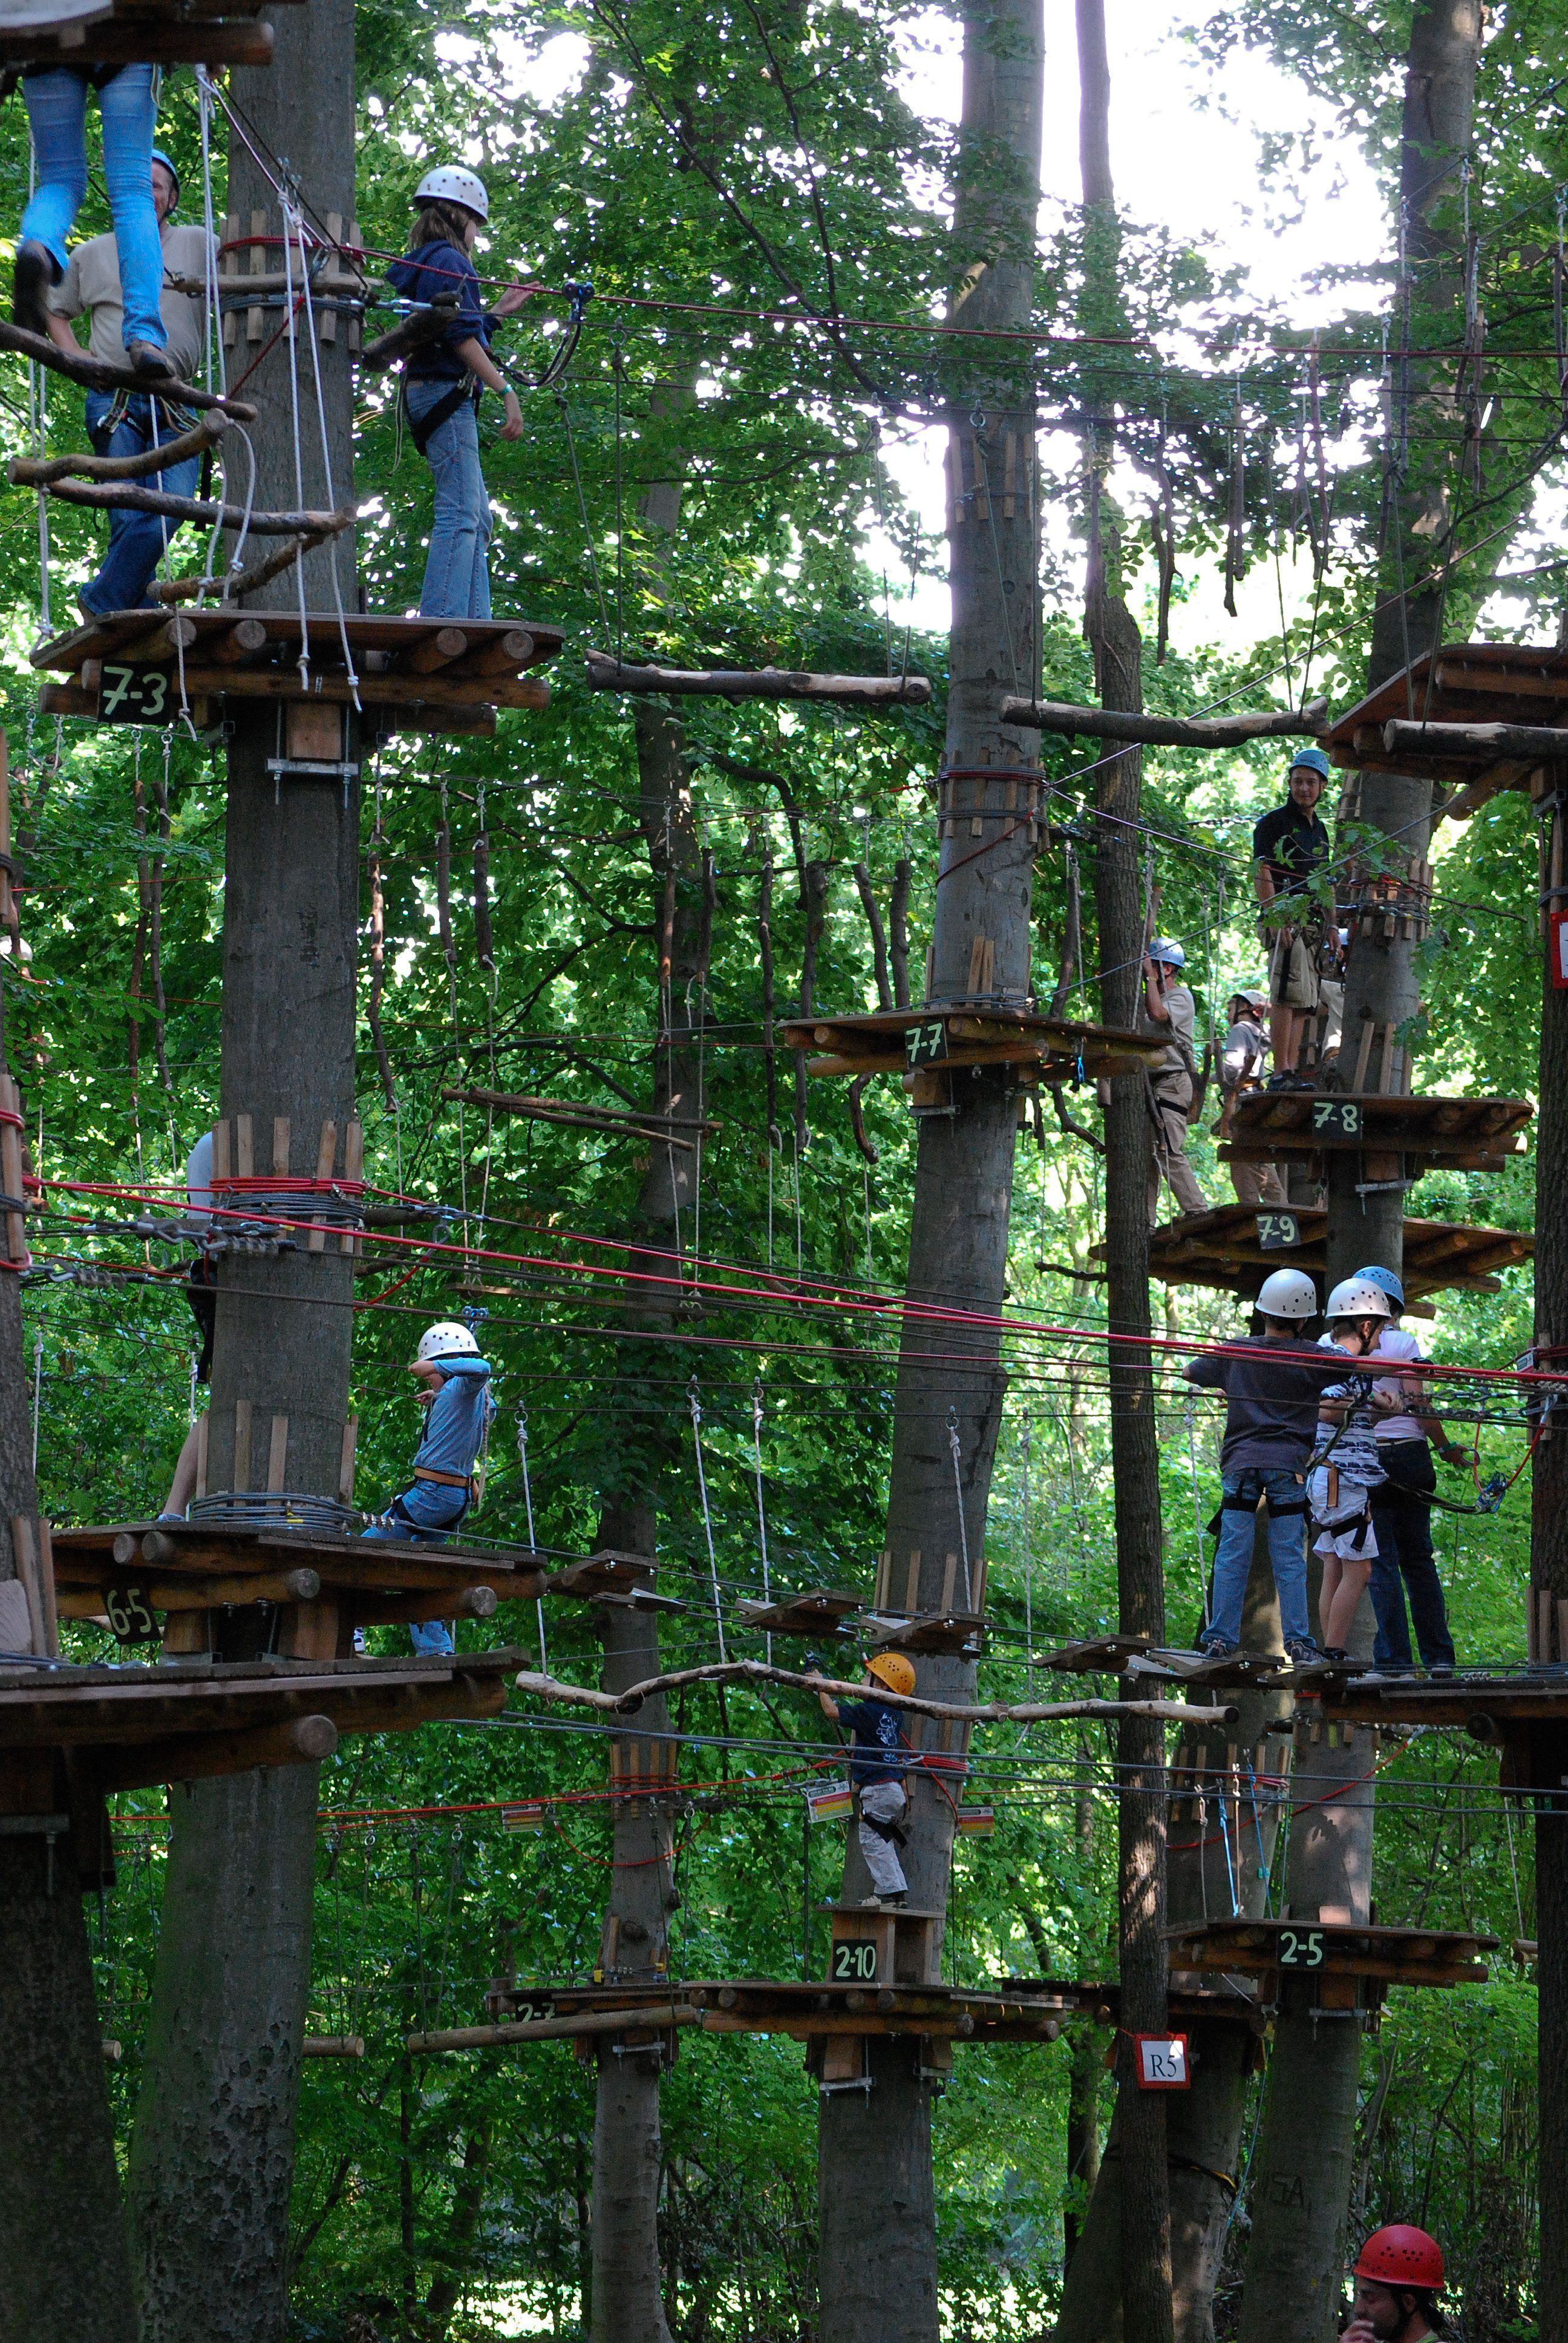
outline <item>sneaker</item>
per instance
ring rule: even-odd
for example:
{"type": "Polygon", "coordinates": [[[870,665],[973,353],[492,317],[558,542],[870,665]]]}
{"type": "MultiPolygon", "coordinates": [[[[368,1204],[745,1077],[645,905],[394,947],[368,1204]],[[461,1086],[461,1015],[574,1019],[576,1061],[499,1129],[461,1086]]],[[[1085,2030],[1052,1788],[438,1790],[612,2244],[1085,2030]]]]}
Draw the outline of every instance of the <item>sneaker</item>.
{"type": "Polygon", "coordinates": [[[1241,1645],[1220,1635],[1201,1637],[1198,1647],[1201,1656],[1205,1659],[1226,1660],[1240,1656],[1241,1645]]]}
{"type": "Polygon", "coordinates": [[[1308,1666],[1322,1663],[1326,1655],[1311,1637],[1297,1637],[1287,1640],[1284,1653],[1293,1666],[1308,1666]]]}
{"type": "Polygon", "coordinates": [[[48,330],[44,303],[44,294],[61,279],[62,273],[51,252],[36,238],[28,238],[21,244],[15,261],[12,321],[16,326],[46,337],[48,330]]]}
{"type": "Polygon", "coordinates": [[[1322,1655],[1325,1659],[1341,1664],[1349,1664],[1352,1662],[1352,1655],[1349,1650],[1343,1647],[1324,1646],[1322,1655]]]}
{"type": "Polygon", "coordinates": [[[1269,1091],[1316,1091],[1320,1086],[1312,1077],[1292,1071],[1281,1071],[1271,1075],[1265,1087],[1269,1091]]]}

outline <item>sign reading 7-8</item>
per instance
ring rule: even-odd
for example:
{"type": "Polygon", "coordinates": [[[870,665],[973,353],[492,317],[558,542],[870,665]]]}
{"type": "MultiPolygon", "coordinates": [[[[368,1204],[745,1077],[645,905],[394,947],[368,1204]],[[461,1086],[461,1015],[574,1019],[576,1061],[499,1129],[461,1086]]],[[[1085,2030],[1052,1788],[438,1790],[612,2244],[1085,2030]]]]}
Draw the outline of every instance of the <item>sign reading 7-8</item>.
{"type": "Polygon", "coordinates": [[[177,679],[166,670],[103,663],[98,720],[163,726],[173,721],[178,708],[177,679]]]}
{"type": "Polygon", "coordinates": [[[1362,1132],[1362,1109],[1359,1101],[1349,1100],[1320,1100],[1313,1102],[1312,1126],[1315,1134],[1329,1134],[1346,1139],[1359,1139],[1362,1132]]]}

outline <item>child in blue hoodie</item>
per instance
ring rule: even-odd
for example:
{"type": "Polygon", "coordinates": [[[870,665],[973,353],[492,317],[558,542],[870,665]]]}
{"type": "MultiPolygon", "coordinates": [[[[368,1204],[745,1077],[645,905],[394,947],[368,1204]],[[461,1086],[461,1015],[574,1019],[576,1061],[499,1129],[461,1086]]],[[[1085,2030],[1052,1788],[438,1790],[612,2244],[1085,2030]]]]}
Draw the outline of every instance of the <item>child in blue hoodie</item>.
{"type": "MultiPolygon", "coordinates": [[[[471,1502],[475,1463],[496,1409],[488,1390],[489,1369],[470,1330],[457,1322],[441,1322],[426,1330],[410,1369],[425,1387],[421,1398],[428,1412],[413,1463],[412,1483],[365,1534],[367,1538],[442,1544],[460,1523],[471,1502]]],[[[415,1651],[422,1655],[451,1652],[452,1643],[444,1620],[415,1624],[410,1630],[415,1651]]]]}

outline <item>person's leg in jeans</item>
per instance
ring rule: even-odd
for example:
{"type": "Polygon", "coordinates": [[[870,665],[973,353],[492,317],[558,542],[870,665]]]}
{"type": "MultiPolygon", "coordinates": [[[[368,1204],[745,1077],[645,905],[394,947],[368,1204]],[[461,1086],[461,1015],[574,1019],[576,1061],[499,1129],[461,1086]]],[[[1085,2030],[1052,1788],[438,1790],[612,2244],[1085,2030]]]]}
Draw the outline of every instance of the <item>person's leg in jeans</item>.
{"type": "Polygon", "coordinates": [[[894,1826],[902,1821],[907,1801],[902,1785],[895,1782],[870,1785],[860,1793],[858,1838],[876,1894],[884,1898],[907,1893],[907,1881],[899,1858],[895,1842],[872,1826],[878,1823],[894,1826]]]}
{"type": "Polygon", "coordinates": [[[123,339],[127,349],[137,341],[163,349],[167,337],[159,308],[165,262],[151,186],[152,150],[156,126],[155,70],[151,65],[131,65],[119,71],[99,92],[105,176],[113,218],[124,304],[123,339]]]}
{"type": "Polygon", "coordinates": [[[1307,1598],[1305,1535],[1306,1504],[1304,1475],[1286,1471],[1270,1471],[1261,1476],[1267,1499],[1267,1533],[1270,1561],[1280,1602],[1282,1636],[1287,1646],[1293,1641],[1312,1641],[1307,1598]]]}
{"type": "Polygon", "coordinates": [[[1435,1470],[1425,1441],[1406,1441],[1389,1444],[1383,1458],[1392,1502],[1386,1515],[1394,1533],[1398,1565],[1409,1592],[1411,1614],[1422,1664],[1429,1669],[1455,1667],[1456,1658],[1432,1542],[1430,1508],[1415,1492],[1431,1493],[1435,1487],[1435,1470]]]}
{"type": "MultiPolygon", "coordinates": [[[[487,558],[490,510],[479,466],[477,428],[472,405],[467,402],[436,428],[427,442],[425,452],[435,479],[435,506],[431,536],[420,599],[420,615],[455,618],[489,615],[487,558]],[[483,610],[472,609],[477,566],[485,578],[483,610]]],[[[417,418],[429,411],[453,387],[446,382],[411,384],[407,393],[409,412],[417,418]]]]}
{"type": "MultiPolygon", "coordinates": [[[[96,615],[148,605],[151,580],[180,524],[157,515],[118,510],[111,512],[108,548],[98,574],[81,588],[78,598],[85,609],[96,615]]],[[[86,399],[87,428],[95,451],[117,457],[142,453],[155,443],[155,432],[169,437],[174,434],[150,398],[137,395],[129,400],[124,419],[110,432],[104,428],[114,403],[111,394],[94,392],[86,399]]],[[[151,484],[173,495],[194,495],[199,476],[200,458],[190,458],[151,478],[151,484]]]]}
{"type": "Polygon", "coordinates": [[[1262,1485],[1262,1475],[1251,1470],[1223,1475],[1220,1528],[1213,1574],[1211,1615],[1202,1641],[1235,1644],[1240,1643],[1242,1606],[1252,1559],[1256,1507],[1262,1485]]]}
{"type": "MultiPolygon", "coordinates": [[[[442,1545],[465,1515],[469,1502],[466,1492],[434,1483],[417,1482],[395,1502],[386,1516],[362,1534],[367,1539],[442,1545]]],[[[454,1646],[445,1621],[437,1619],[410,1624],[410,1634],[416,1655],[432,1655],[450,1653],[454,1646]]]]}
{"type": "MultiPolygon", "coordinates": [[[[66,240],[86,191],[87,172],[84,136],[87,84],[81,75],[62,69],[25,76],[22,85],[36,163],[37,184],[22,218],[18,242],[37,241],[49,251],[62,277],[67,263],[66,240]]],[[[149,156],[148,203],[151,208],[149,156]]]]}

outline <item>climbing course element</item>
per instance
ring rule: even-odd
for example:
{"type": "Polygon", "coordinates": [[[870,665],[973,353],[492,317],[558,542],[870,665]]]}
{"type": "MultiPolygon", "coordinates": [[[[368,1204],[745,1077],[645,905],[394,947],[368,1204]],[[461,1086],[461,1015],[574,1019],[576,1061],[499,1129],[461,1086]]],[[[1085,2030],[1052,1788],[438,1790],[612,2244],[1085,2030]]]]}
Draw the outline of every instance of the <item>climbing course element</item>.
{"type": "Polygon", "coordinates": [[[467,619],[460,628],[437,618],[346,618],[271,611],[237,620],[232,610],[201,610],[149,626],[146,611],[114,613],[39,647],[32,663],[72,677],[67,687],[45,686],[41,703],[47,712],[131,723],[167,723],[179,709],[182,688],[196,721],[215,720],[224,700],[264,699],[279,704],[279,765],[338,766],[343,759],[343,709],[361,703],[371,738],[403,730],[493,733],[498,707],[539,709],[548,703],[548,686],[523,671],[554,656],[563,639],[559,628],[467,619]],[[311,645],[308,694],[298,671],[305,627],[311,645]],[[355,665],[348,669],[341,637],[346,634],[355,665]]]}
{"type": "Polygon", "coordinates": [[[1449,785],[1456,791],[1433,810],[1457,821],[1472,815],[1501,790],[1536,790],[1533,779],[1543,764],[1564,755],[1563,716],[1568,709],[1568,651],[1537,645],[1473,642],[1445,645],[1392,676],[1322,734],[1322,744],[1336,765],[1348,770],[1388,770],[1449,785]]]}
{"type": "Polygon", "coordinates": [[[1409,1170],[1441,1168],[1496,1171],[1523,1152],[1525,1129],[1534,1111],[1527,1100],[1412,1095],[1361,1087],[1368,1074],[1396,1073],[1391,1029],[1386,1028],[1377,1066],[1369,1063],[1373,1028],[1368,1023],[1357,1059],[1358,1087],[1343,1093],[1259,1091],[1238,1094],[1233,1104],[1230,1141],[1219,1149],[1220,1161],[1309,1161],[1348,1151],[1362,1153],[1370,1185],[1399,1180],[1401,1158],[1409,1170]]]}
{"type": "MultiPolygon", "coordinates": [[[[106,391],[124,390],[146,397],[149,382],[130,368],[92,357],[86,352],[67,353],[47,338],[0,318],[0,349],[6,349],[88,388],[106,391]]],[[[246,424],[256,422],[258,410],[251,402],[226,397],[181,382],[167,393],[166,402],[199,411],[218,410],[234,421],[246,424]]]]}
{"type": "MultiPolygon", "coordinates": [[[[1290,1264],[1321,1278],[1326,1274],[1327,1212],[1293,1205],[1271,1208],[1236,1204],[1174,1221],[1150,1233],[1150,1274],[1168,1284],[1213,1287],[1251,1299],[1272,1267],[1290,1264]]],[[[1498,1292],[1499,1272],[1534,1257],[1534,1237],[1528,1232],[1409,1219],[1403,1222],[1403,1281],[1410,1302],[1441,1291],[1498,1292]]],[[[1091,1247],[1091,1258],[1104,1259],[1104,1245],[1091,1247]]]]}
{"type": "Polygon", "coordinates": [[[823,674],[767,668],[755,670],[686,670],[624,664],[610,655],[589,649],[587,654],[588,680],[591,689],[628,693],[810,701],[869,707],[930,704],[931,683],[922,676],[867,677],[823,674]]]}
{"type": "MultiPolygon", "coordinates": [[[[263,0],[8,0],[0,22],[0,66],[152,64],[266,66],[272,62],[275,37],[270,25],[257,18],[263,0]]],[[[280,5],[300,5],[300,0],[280,0],[280,5]]]]}
{"type": "Polygon", "coordinates": [[[1109,739],[1124,743],[1208,749],[1238,747],[1262,737],[1319,737],[1327,719],[1327,699],[1315,700],[1301,710],[1268,711],[1211,718],[1176,719],[1007,696],[1001,702],[1000,722],[1068,737],[1109,739]]]}

